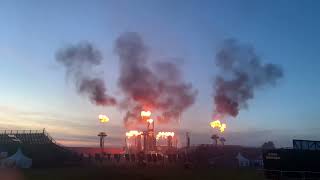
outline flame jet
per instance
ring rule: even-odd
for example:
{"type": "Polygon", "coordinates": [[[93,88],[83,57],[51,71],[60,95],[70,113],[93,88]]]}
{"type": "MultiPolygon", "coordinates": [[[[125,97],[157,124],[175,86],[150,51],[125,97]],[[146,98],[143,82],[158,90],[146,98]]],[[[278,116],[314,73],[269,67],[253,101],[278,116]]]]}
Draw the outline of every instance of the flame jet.
{"type": "Polygon", "coordinates": [[[156,137],[157,141],[158,140],[161,138],[167,139],[169,136],[174,137],[175,133],[173,132],[158,132],[157,136],[156,137]]]}
{"type": "Polygon", "coordinates": [[[154,120],[153,119],[149,119],[146,121],[150,124],[152,124],[154,120]]]}
{"type": "Polygon", "coordinates": [[[126,132],[126,136],[128,139],[135,136],[141,135],[144,133],[136,130],[131,130],[128,132],[126,132]]]}
{"type": "Polygon", "coordinates": [[[227,127],[225,123],[221,123],[220,120],[216,120],[211,122],[210,121],[210,125],[212,128],[216,128],[220,130],[220,132],[224,132],[226,128],[227,127]]]}
{"type": "Polygon", "coordinates": [[[146,117],[150,117],[151,116],[151,112],[149,111],[141,111],[140,115],[141,115],[142,118],[146,117]]]}
{"type": "Polygon", "coordinates": [[[100,114],[98,117],[101,123],[106,123],[110,121],[110,119],[105,115],[100,114]]]}

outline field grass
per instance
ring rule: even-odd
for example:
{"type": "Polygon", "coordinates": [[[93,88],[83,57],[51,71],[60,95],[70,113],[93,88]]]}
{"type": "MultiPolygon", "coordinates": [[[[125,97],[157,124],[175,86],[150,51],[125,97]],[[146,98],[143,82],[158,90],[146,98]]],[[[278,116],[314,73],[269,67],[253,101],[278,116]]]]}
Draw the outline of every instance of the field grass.
{"type": "Polygon", "coordinates": [[[192,169],[170,168],[158,168],[160,169],[152,168],[132,168],[98,167],[94,168],[84,168],[44,169],[34,169],[26,170],[22,171],[23,179],[28,180],[114,180],[120,180],[124,179],[137,180],[210,180],[217,179],[221,180],[226,179],[239,180],[243,180],[264,179],[263,175],[259,173],[254,170],[244,169],[212,169],[208,168],[202,169],[192,169]]]}

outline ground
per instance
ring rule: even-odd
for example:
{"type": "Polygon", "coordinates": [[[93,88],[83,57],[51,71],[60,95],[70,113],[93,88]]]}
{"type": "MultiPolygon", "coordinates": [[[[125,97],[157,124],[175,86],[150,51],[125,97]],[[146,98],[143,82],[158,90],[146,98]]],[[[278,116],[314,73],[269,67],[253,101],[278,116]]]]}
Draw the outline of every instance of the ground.
{"type": "Polygon", "coordinates": [[[242,180],[264,179],[263,175],[255,170],[243,169],[214,169],[210,168],[198,169],[167,168],[164,169],[160,168],[132,168],[114,167],[110,168],[106,167],[97,167],[93,168],[68,168],[60,169],[62,168],[48,169],[36,169],[24,170],[20,172],[20,178],[14,178],[14,180],[18,179],[29,180],[107,180],[120,180],[124,179],[137,180],[201,180],[223,179],[242,180]]]}

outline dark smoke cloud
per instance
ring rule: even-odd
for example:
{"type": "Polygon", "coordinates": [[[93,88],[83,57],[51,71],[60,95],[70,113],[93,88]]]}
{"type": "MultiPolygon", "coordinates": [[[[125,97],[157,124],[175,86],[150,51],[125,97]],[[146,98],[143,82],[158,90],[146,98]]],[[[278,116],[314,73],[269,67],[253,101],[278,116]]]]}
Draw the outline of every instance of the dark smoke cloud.
{"type": "Polygon", "coordinates": [[[63,65],[66,69],[67,75],[75,84],[78,92],[81,94],[87,95],[90,99],[92,103],[103,106],[112,105],[116,105],[116,99],[106,94],[106,88],[103,79],[95,77],[94,70],[95,67],[101,64],[102,60],[102,56],[99,50],[97,49],[91,44],[87,42],[81,42],[81,43],[69,46],[61,49],[57,51],[56,56],[56,61],[63,65]]]}
{"type": "Polygon", "coordinates": [[[248,100],[253,99],[255,90],[268,85],[276,85],[276,83],[283,75],[283,71],[279,66],[272,64],[264,64],[260,61],[260,57],[256,53],[253,47],[241,44],[234,39],[228,39],[223,42],[222,46],[216,54],[215,62],[217,66],[221,71],[220,75],[218,75],[215,81],[214,90],[215,90],[214,94],[215,112],[224,115],[230,115],[234,117],[238,115],[240,109],[248,107],[248,100]]]}
{"type": "Polygon", "coordinates": [[[197,91],[193,89],[192,85],[185,82],[182,78],[181,72],[177,65],[171,62],[158,62],[150,67],[148,63],[148,49],[138,33],[129,32],[123,34],[116,40],[115,47],[115,51],[119,57],[120,65],[120,75],[118,84],[125,96],[124,102],[122,103],[123,107],[129,109],[124,119],[126,125],[139,121],[140,111],[144,109],[153,110],[159,113],[158,122],[167,122],[178,118],[180,114],[184,112],[189,107],[194,103],[197,91]]]}
{"type": "Polygon", "coordinates": [[[95,79],[84,79],[82,80],[78,90],[82,93],[87,93],[92,102],[96,104],[97,105],[107,106],[108,105],[114,105],[116,104],[116,100],[112,97],[106,94],[106,90],[104,81],[103,80],[98,78],[93,78],[95,79]]]}

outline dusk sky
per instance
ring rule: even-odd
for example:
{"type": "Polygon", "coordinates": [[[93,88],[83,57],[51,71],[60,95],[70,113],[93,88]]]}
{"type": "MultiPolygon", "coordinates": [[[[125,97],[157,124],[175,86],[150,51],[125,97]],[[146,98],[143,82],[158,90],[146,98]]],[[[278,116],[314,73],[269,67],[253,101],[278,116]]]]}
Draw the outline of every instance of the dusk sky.
{"type": "Polygon", "coordinates": [[[30,0],[26,1],[4,0],[0,2],[0,80],[1,84],[0,103],[0,130],[19,129],[46,129],[53,137],[66,146],[98,146],[98,131],[106,131],[109,135],[106,140],[107,145],[122,146],[124,141],[125,130],[122,119],[125,112],[115,107],[94,106],[87,98],[76,93],[75,87],[65,77],[65,69],[56,62],[55,55],[58,49],[67,45],[85,41],[92,42],[103,54],[103,63],[99,70],[110,93],[118,98],[122,96],[118,86],[119,64],[114,48],[115,41],[123,32],[138,32],[150,50],[149,59],[159,61],[166,59],[178,62],[184,74],[184,80],[191,83],[198,92],[195,103],[182,115],[180,124],[171,124],[166,127],[158,127],[177,131],[183,144],[183,132],[190,131],[192,144],[211,143],[210,137],[213,131],[209,124],[212,119],[213,110],[212,89],[213,81],[218,71],[214,61],[217,50],[225,39],[233,38],[240,42],[254,47],[262,62],[277,64],[283,69],[284,75],[274,87],[269,86],[257,89],[254,99],[250,100],[248,108],[242,109],[237,117],[227,119],[227,128],[224,134],[227,144],[237,144],[249,146],[260,146],[263,142],[271,140],[279,147],[290,146],[293,138],[316,140],[320,140],[320,100],[320,44],[320,10],[320,1],[312,0],[274,0],[208,1],[161,0],[111,1],[106,0],[96,1],[92,0],[50,1],[30,0]],[[97,119],[98,114],[107,114],[110,118],[110,122],[102,126],[97,119]]]}

